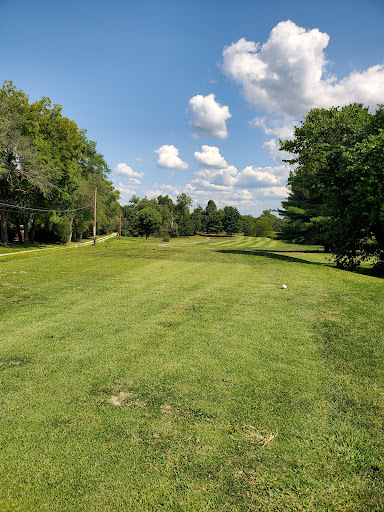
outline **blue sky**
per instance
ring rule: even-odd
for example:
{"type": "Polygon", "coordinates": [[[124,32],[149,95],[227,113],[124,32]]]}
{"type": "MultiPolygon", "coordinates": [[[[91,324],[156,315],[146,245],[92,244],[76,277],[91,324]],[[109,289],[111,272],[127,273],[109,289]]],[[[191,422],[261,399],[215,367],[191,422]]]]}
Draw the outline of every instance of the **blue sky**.
{"type": "Polygon", "coordinates": [[[193,207],[214,198],[219,207],[236,205],[242,214],[259,215],[263,209],[279,207],[287,192],[285,188],[288,170],[277,150],[277,138],[287,138],[310,108],[337,105],[358,101],[374,110],[376,103],[384,103],[384,0],[325,0],[319,2],[276,0],[196,1],[65,0],[0,0],[0,82],[11,80],[34,100],[47,96],[55,103],[63,105],[63,114],[87,130],[89,138],[96,141],[111,170],[110,178],[121,193],[121,203],[126,204],[132,195],[153,197],[168,194],[174,199],[183,191],[193,198],[193,207]]]}

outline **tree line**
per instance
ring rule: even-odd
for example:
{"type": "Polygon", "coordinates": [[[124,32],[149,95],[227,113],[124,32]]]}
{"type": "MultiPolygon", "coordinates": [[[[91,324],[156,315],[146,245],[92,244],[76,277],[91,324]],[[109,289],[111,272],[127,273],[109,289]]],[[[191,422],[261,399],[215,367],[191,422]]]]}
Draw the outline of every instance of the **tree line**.
{"type": "Polygon", "coordinates": [[[198,233],[231,235],[241,232],[249,236],[270,236],[272,232],[281,230],[285,222],[266,209],[261,216],[241,215],[236,207],[229,206],[219,209],[213,200],[209,200],[205,208],[199,206],[191,212],[192,199],[184,193],[180,194],[175,202],[167,195],[153,199],[132,197],[128,205],[122,206],[118,203],[119,193],[108,179],[110,171],[102,155],[97,151],[96,143],[87,138],[86,131],[79,128],[75,122],[62,115],[62,106],[54,104],[46,97],[34,102],[11,82],[7,80],[0,89],[0,209],[1,243],[6,244],[16,239],[25,243],[42,242],[65,242],[92,236],[94,196],[97,188],[97,235],[117,231],[120,217],[122,219],[122,235],[137,236],[160,236],[167,238],[193,235],[198,233]]]}
{"type": "Polygon", "coordinates": [[[17,237],[26,243],[51,241],[66,242],[73,237],[79,239],[92,233],[94,192],[97,187],[98,232],[102,234],[116,228],[120,212],[119,193],[107,178],[110,171],[102,155],[96,151],[96,143],[88,139],[85,130],[79,129],[76,123],[62,115],[60,105],[52,104],[49,98],[44,97],[39,101],[31,102],[26,94],[9,81],[4,83],[0,90],[0,195],[1,243],[5,244],[17,237]]]}
{"type": "Polygon", "coordinates": [[[288,184],[292,194],[282,204],[283,208],[280,212],[287,221],[281,233],[281,238],[302,242],[322,244],[328,250],[333,252],[338,267],[351,270],[357,269],[363,260],[372,260],[376,273],[384,274],[384,106],[379,106],[375,113],[371,113],[361,104],[351,104],[341,108],[313,109],[306,116],[300,127],[296,127],[293,140],[280,141],[280,149],[293,154],[292,158],[286,161],[297,166],[289,175],[288,184]]]}
{"type": "Polygon", "coordinates": [[[205,208],[199,205],[191,212],[192,199],[184,193],[178,195],[175,203],[168,195],[164,196],[160,195],[153,199],[132,197],[128,204],[122,207],[123,217],[122,234],[129,236],[161,236],[165,239],[180,236],[190,236],[196,234],[204,233],[208,235],[224,233],[229,236],[241,232],[249,236],[270,236],[272,232],[280,230],[285,222],[266,209],[260,217],[255,218],[250,215],[241,215],[236,207],[226,206],[219,210],[214,200],[209,200],[205,208]]]}

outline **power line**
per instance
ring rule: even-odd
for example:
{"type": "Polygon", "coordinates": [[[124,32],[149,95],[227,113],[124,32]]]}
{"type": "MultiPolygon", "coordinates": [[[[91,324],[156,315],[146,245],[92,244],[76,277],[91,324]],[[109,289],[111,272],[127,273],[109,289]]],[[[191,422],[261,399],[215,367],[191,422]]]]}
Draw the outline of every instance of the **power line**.
{"type": "Polygon", "coordinates": [[[65,210],[50,209],[25,207],[17,205],[9,204],[1,202],[0,201],[0,206],[5,206],[11,208],[17,209],[24,210],[39,212],[43,212],[48,213],[48,212],[59,213],[64,213],[73,212],[81,210],[87,209],[93,206],[93,203],[90,204],[84,207],[78,208],[73,208],[65,210]]]}

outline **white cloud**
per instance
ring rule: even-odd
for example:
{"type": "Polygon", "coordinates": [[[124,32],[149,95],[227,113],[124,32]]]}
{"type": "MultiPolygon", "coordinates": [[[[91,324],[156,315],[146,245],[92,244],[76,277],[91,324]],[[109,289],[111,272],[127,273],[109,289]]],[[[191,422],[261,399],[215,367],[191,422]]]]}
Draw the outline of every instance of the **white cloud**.
{"type": "Polygon", "coordinates": [[[202,152],[195,151],[194,157],[199,164],[203,166],[206,166],[218,168],[223,168],[229,166],[225,160],[221,155],[218,148],[214,146],[202,145],[202,152]]]}
{"type": "Polygon", "coordinates": [[[280,166],[260,168],[260,167],[247,166],[240,172],[232,165],[222,169],[200,169],[194,173],[195,179],[192,183],[196,183],[205,188],[228,190],[236,188],[261,188],[266,187],[279,186],[285,183],[289,173],[289,169],[287,165],[280,165],[280,166]]]}
{"type": "Polygon", "coordinates": [[[266,186],[271,186],[275,185],[280,184],[281,180],[273,174],[273,168],[268,167],[266,168],[247,166],[238,175],[236,181],[236,186],[251,188],[258,188],[266,186]]]}
{"type": "Polygon", "coordinates": [[[122,175],[129,176],[133,178],[140,178],[144,176],[144,172],[139,173],[135,171],[129,166],[125,163],[120,163],[115,167],[114,172],[117,174],[122,175]]]}
{"type": "Polygon", "coordinates": [[[231,190],[231,187],[225,185],[214,183],[209,180],[201,179],[194,179],[196,180],[192,180],[192,184],[195,188],[196,186],[204,190],[227,191],[231,190]]]}
{"type": "Polygon", "coordinates": [[[361,102],[373,108],[384,100],[384,65],[376,65],[362,72],[355,71],[340,81],[326,73],[327,62],[324,51],[328,44],[330,37],[317,29],[307,30],[289,20],[280,23],[272,29],[269,38],[262,46],[252,41],[248,41],[243,38],[223,50],[223,72],[241,85],[244,96],[252,105],[263,108],[269,112],[295,117],[302,116],[311,108],[320,107],[340,106],[353,102],[361,102]]]}
{"type": "Polygon", "coordinates": [[[206,135],[222,139],[226,138],[228,135],[226,124],[226,120],[231,117],[228,106],[221,106],[215,99],[214,93],[207,96],[197,95],[189,99],[189,107],[186,112],[193,114],[190,123],[195,130],[195,136],[199,137],[206,135]]]}
{"type": "Polygon", "coordinates": [[[179,151],[175,146],[171,145],[165,145],[154,151],[158,155],[156,161],[158,167],[164,168],[185,170],[189,168],[188,164],[182,161],[178,155],[179,151]]]}
{"type": "Polygon", "coordinates": [[[281,139],[289,139],[293,137],[295,127],[298,123],[290,118],[286,116],[281,119],[273,119],[268,120],[264,117],[257,117],[252,120],[249,124],[254,127],[261,127],[266,135],[275,135],[281,139]]]}
{"type": "MultiPolygon", "coordinates": [[[[265,142],[262,147],[268,150],[268,154],[270,159],[274,160],[276,162],[282,163],[283,160],[293,159],[294,155],[285,151],[282,151],[279,149],[280,145],[278,140],[274,139],[270,139],[270,140],[265,142]]],[[[291,169],[293,169],[293,166],[291,166],[291,169]]]]}
{"type": "Polygon", "coordinates": [[[137,162],[141,162],[144,160],[140,157],[136,158],[135,157],[135,161],[137,162]]]}
{"type": "Polygon", "coordinates": [[[291,191],[286,187],[267,187],[261,189],[256,193],[257,197],[282,198],[281,199],[287,198],[290,195],[291,191]]]}
{"type": "Polygon", "coordinates": [[[120,191],[122,200],[131,198],[132,196],[136,194],[136,190],[131,187],[124,184],[125,183],[120,182],[116,188],[120,191]]]}

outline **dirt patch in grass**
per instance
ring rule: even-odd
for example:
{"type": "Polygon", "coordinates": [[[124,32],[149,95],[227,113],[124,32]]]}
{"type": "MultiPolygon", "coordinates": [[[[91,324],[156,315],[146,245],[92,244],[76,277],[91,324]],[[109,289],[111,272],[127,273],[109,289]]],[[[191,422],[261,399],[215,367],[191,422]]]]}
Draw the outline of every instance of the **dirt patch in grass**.
{"type": "Polygon", "coordinates": [[[171,416],[173,411],[172,405],[168,403],[166,403],[162,405],[161,404],[160,409],[164,419],[171,416]]]}
{"type": "Polygon", "coordinates": [[[137,406],[142,408],[146,407],[147,404],[144,402],[139,400],[134,393],[121,391],[118,395],[112,395],[110,399],[109,400],[110,403],[116,406],[137,406]]]}
{"type": "Polygon", "coordinates": [[[0,366],[17,366],[22,364],[22,361],[18,360],[10,360],[8,361],[0,361],[0,366]]]}
{"type": "Polygon", "coordinates": [[[273,433],[266,430],[260,430],[260,431],[251,425],[244,425],[240,427],[245,433],[247,439],[253,444],[257,444],[263,447],[269,444],[274,440],[277,435],[276,433],[273,433]]]}
{"type": "Polygon", "coordinates": [[[173,322],[159,322],[159,324],[158,325],[162,327],[171,327],[175,325],[173,322]]]}

